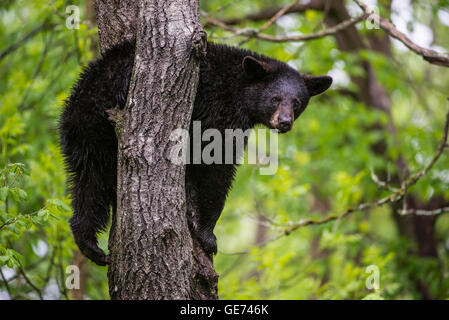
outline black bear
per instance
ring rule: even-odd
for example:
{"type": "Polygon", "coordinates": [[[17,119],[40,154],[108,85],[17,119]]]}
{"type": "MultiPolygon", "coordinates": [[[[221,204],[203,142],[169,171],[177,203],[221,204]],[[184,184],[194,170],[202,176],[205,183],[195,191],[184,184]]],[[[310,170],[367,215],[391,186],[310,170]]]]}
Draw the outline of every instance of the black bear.
{"type": "MultiPolygon", "coordinates": [[[[70,181],[74,214],[70,221],[75,241],[83,254],[99,265],[108,264],[108,258],[97,244],[97,233],[106,229],[111,207],[114,215],[116,209],[117,167],[117,140],[113,124],[110,120],[108,110],[125,106],[134,61],[135,41],[120,43],[86,68],[75,85],[61,115],[59,127],[61,145],[70,181]]],[[[249,129],[258,124],[263,124],[282,133],[290,130],[294,121],[305,109],[311,96],[324,92],[332,83],[332,77],[303,75],[284,63],[250,51],[207,42],[206,56],[200,63],[200,78],[193,110],[192,121],[201,121],[201,130],[216,129],[223,133],[225,129],[249,129]]],[[[222,210],[236,171],[236,164],[186,164],[186,195],[189,226],[208,254],[216,254],[216,240],[213,230],[222,210]],[[192,210],[196,210],[195,218],[192,210]]]]}

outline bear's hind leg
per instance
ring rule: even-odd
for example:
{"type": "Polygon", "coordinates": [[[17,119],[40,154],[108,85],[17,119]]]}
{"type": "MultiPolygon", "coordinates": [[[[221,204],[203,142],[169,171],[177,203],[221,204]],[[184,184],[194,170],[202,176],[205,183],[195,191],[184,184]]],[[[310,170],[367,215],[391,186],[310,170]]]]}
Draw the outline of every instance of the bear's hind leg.
{"type": "Polygon", "coordinates": [[[98,265],[106,265],[108,262],[108,258],[104,252],[98,247],[97,238],[97,233],[105,230],[108,222],[110,206],[115,195],[115,191],[112,186],[99,185],[88,177],[84,176],[78,181],[74,181],[72,194],[73,200],[72,204],[74,209],[74,215],[70,220],[70,224],[74,237],[76,243],[83,254],[98,265]]]}
{"type": "Polygon", "coordinates": [[[72,205],[74,210],[73,217],[69,220],[75,241],[82,253],[94,262],[100,265],[106,265],[108,261],[106,254],[97,246],[97,233],[105,230],[109,219],[110,206],[114,204],[116,196],[117,174],[117,141],[113,127],[102,114],[98,115],[94,113],[89,114],[69,106],[63,115],[60,128],[62,149],[71,182],[72,205]]]}

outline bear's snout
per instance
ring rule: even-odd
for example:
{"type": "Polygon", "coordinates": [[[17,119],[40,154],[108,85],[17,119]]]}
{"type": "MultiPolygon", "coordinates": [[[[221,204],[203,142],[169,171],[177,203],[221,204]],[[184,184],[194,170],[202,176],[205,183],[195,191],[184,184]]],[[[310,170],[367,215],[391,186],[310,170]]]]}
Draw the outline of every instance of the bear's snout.
{"type": "Polygon", "coordinates": [[[293,110],[292,106],[285,105],[281,105],[275,112],[270,119],[270,123],[272,127],[276,129],[280,132],[283,133],[287,132],[292,129],[293,123],[293,110]]]}

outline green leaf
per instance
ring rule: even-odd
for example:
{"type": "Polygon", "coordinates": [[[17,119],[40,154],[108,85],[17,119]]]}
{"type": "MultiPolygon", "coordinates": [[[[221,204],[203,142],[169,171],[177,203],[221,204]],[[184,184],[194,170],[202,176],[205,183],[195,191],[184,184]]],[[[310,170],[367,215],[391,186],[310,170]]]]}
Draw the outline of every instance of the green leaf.
{"type": "Polygon", "coordinates": [[[55,205],[58,209],[63,211],[70,212],[72,211],[71,207],[61,200],[59,199],[54,199],[50,200],[47,200],[47,204],[48,203],[55,205]]]}
{"type": "Polygon", "coordinates": [[[0,189],[0,199],[1,201],[5,201],[7,197],[8,193],[8,189],[7,187],[3,187],[1,188],[0,189]]]}

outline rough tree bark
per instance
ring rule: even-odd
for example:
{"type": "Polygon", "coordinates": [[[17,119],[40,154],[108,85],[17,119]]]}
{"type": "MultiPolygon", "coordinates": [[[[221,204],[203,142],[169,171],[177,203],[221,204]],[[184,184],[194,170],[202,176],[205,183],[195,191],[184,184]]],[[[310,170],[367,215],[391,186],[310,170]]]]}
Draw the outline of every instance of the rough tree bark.
{"type": "Polygon", "coordinates": [[[198,0],[177,0],[173,1],[157,0],[96,0],[96,7],[101,51],[103,52],[115,44],[137,36],[136,55],[126,108],[118,114],[117,131],[119,145],[118,164],[118,192],[117,212],[113,218],[109,242],[110,260],[108,275],[110,295],[114,299],[217,299],[217,278],[212,261],[206,256],[197,242],[192,240],[187,224],[185,212],[186,206],[184,180],[186,167],[173,164],[168,157],[171,147],[175,144],[169,138],[172,130],[180,128],[188,129],[199,76],[199,60],[205,49],[205,34],[200,24],[198,0]]]}

